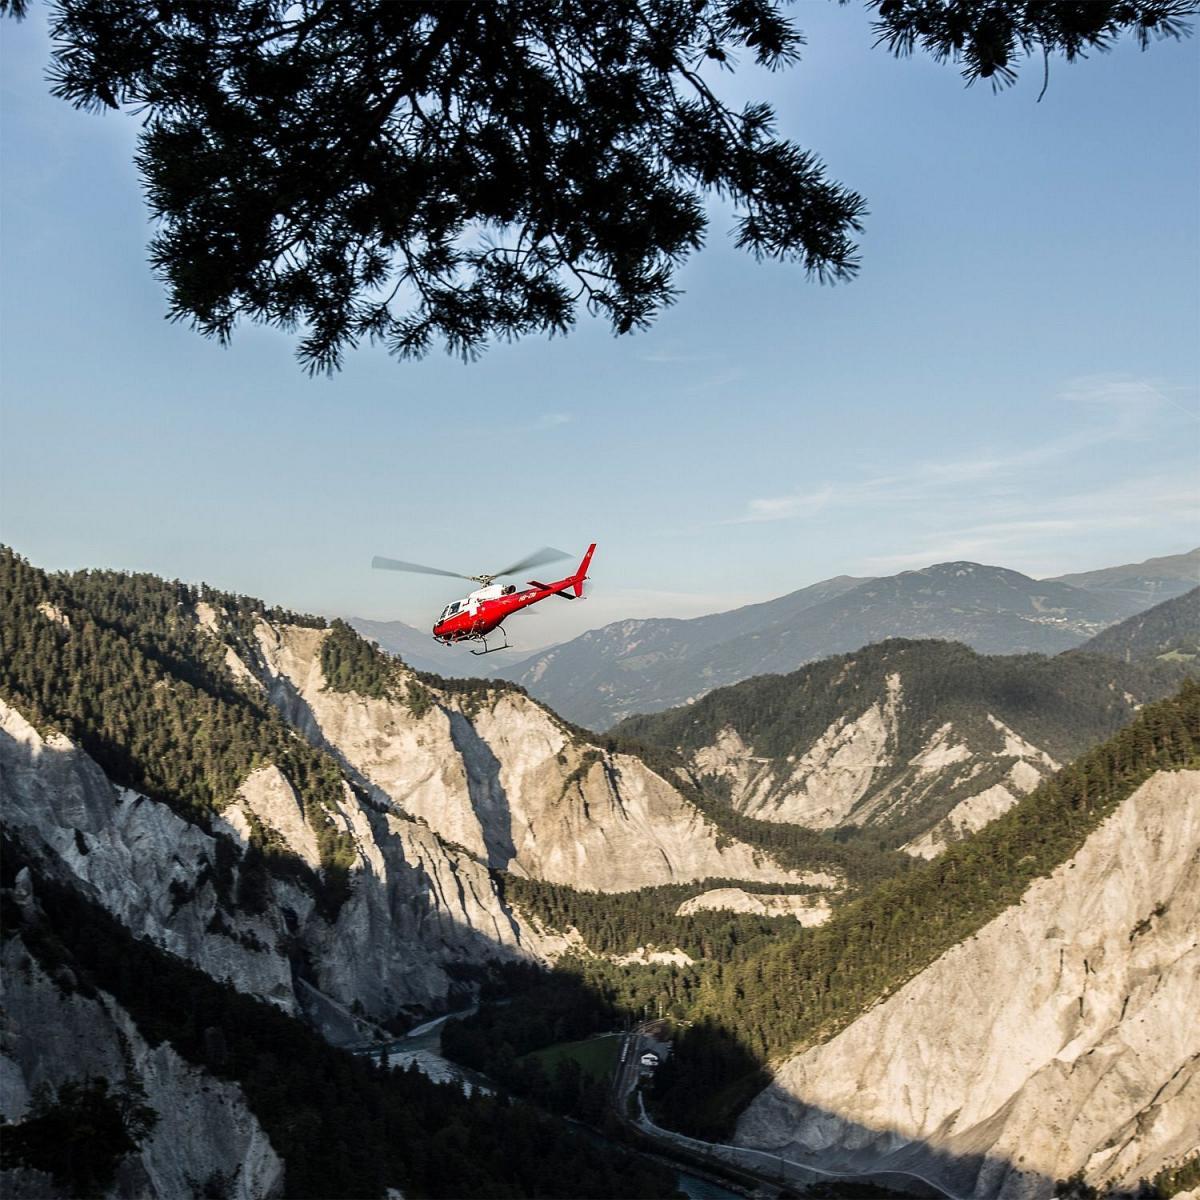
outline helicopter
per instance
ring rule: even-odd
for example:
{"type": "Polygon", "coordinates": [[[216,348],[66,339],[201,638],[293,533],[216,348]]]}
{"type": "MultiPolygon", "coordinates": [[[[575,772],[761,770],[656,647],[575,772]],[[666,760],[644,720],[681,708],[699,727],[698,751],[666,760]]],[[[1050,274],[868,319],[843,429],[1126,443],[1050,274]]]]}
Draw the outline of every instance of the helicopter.
{"type": "Polygon", "coordinates": [[[569,557],[565,552],[545,547],[495,573],[469,576],[419,564],[378,556],[372,559],[372,568],[459,578],[477,583],[481,586],[462,599],[447,605],[433,625],[432,634],[435,640],[445,645],[469,641],[481,641],[482,649],[471,648],[471,654],[481,655],[507,649],[509,645],[502,623],[510,615],[552,596],[571,600],[583,598],[583,587],[596,544],[591,543],[574,574],[552,583],[529,580],[525,588],[519,591],[515,584],[499,584],[495,580],[569,557]],[[504,637],[504,644],[489,646],[487,638],[498,629],[504,637]]]}

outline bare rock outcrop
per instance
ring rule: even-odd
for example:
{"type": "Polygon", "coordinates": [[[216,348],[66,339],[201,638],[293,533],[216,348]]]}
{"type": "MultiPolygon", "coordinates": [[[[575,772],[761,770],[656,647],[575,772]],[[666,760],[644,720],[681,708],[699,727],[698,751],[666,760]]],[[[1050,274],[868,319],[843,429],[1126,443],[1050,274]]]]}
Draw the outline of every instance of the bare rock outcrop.
{"type": "MultiPolygon", "coordinates": [[[[4,820],[32,848],[40,847],[66,878],[96,898],[131,931],[194,963],[215,979],[233,979],[238,987],[295,1012],[290,965],[276,945],[285,928],[280,917],[238,910],[222,913],[220,935],[210,928],[217,919],[219,862],[216,838],[153,800],[113,784],[88,755],[59,733],[43,737],[16,709],[0,700],[0,796],[4,820]]],[[[299,921],[308,918],[313,902],[297,890],[289,898],[299,921]]]]}
{"type": "Polygon", "coordinates": [[[273,832],[308,866],[316,869],[321,864],[316,834],[306,822],[301,801],[290,783],[277,766],[269,765],[253,770],[239,788],[236,800],[222,811],[221,817],[244,843],[250,840],[254,819],[273,832]]]}
{"type": "Polygon", "coordinates": [[[1079,1171],[1093,1184],[1131,1185],[1200,1150],[1200,1023],[1194,1019],[1200,990],[1200,770],[1155,774],[1097,828],[1071,860],[1029,888],[1021,900],[827,1042],[801,1052],[778,1066],[774,1082],[742,1114],[738,1142],[839,1171],[904,1169],[922,1174],[954,1196],[991,1200],[1039,1200],[1052,1194],[1054,1181],[1079,1171]]]}
{"type": "Polygon", "coordinates": [[[928,859],[936,857],[951,843],[960,840],[983,827],[1000,816],[1018,802],[1019,793],[1027,789],[1017,784],[1014,778],[1004,783],[997,783],[958,802],[945,817],[934,826],[902,847],[903,851],[913,856],[928,859]]]}
{"type": "Polygon", "coordinates": [[[968,737],[947,720],[923,733],[915,753],[902,751],[902,744],[912,742],[901,674],[889,674],[884,693],[857,716],[838,716],[813,742],[783,759],[761,755],[731,726],[719,731],[713,741],[692,753],[692,764],[698,775],[722,778],[737,809],[758,819],[824,830],[849,825],[885,827],[938,808],[941,796],[951,798],[932,819],[932,825],[902,847],[909,854],[929,859],[1003,813],[1060,766],[1051,756],[988,713],[983,733],[968,737]]]}
{"type": "Polygon", "coordinates": [[[951,642],[895,639],[809,665],[787,676],[766,675],[716,690],[689,706],[628,718],[614,729],[615,736],[680,755],[701,788],[725,797],[734,808],[755,819],[825,830],[854,828],[881,836],[885,844],[927,857],[980,828],[1070,760],[1126,725],[1142,706],[1174,690],[1164,674],[1099,658],[988,657],[951,642]]]}
{"type": "MultiPolygon", "coordinates": [[[[454,986],[447,966],[514,957],[542,958],[537,931],[524,929],[499,898],[484,863],[447,844],[423,823],[366,806],[347,785],[338,816],[358,855],[348,896],[331,920],[313,892],[297,882],[272,876],[264,903],[249,908],[235,902],[250,814],[280,835],[300,860],[315,865],[315,841],[288,782],[273,766],[251,773],[210,833],[149,798],[114,785],[89,755],[59,734],[43,737],[17,710],[0,701],[0,794],[5,822],[61,876],[93,897],[130,929],[245,992],[267,999],[293,1014],[312,1010],[307,993],[299,995],[286,945],[297,937],[307,950],[316,976],[309,983],[343,1006],[357,1001],[365,1013],[380,1019],[401,1011],[441,1008],[454,986]]],[[[339,1039],[364,1035],[351,1023],[325,1031],[339,1039]]]]}
{"type": "MultiPolygon", "coordinates": [[[[420,684],[433,703],[421,710],[401,699],[374,698],[328,689],[321,667],[321,646],[328,631],[260,622],[256,629],[269,693],[288,720],[318,744],[330,748],[380,803],[425,822],[447,841],[460,845],[491,867],[589,890],[616,891],[714,877],[766,882],[802,880],[744,842],[723,838],[671,784],[632,756],[606,752],[580,741],[542,706],[518,693],[497,690],[485,701],[420,684]]],[[[417,685],[413,676],[398,691],[417,685]]]]}
{"type": "Polygon", "coordinates": [[[828,899],[820,895],[752,893],[740,888],[725,887],[708,890],[683,902],[677,909],[677,916],[687,916],[704,910],[720,910],[764,916],[792,916],[804,927],[818,926],[828,921],[832,912],[828,899]]]}

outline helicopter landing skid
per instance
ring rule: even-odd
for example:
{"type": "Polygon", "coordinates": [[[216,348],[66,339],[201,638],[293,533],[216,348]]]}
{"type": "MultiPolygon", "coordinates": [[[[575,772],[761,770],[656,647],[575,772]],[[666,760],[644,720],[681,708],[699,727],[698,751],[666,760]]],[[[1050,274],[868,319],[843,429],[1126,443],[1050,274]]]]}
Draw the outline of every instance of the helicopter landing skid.
{"type": "Polygon", "coordinates": [[[483,649],[471,649],[470,653],[476,656],[480,656],[510,648],[505,634],[503,644],[498,646],[488,647],[486,636],[482,636],[478,639],[483,643],[483,649]]]}

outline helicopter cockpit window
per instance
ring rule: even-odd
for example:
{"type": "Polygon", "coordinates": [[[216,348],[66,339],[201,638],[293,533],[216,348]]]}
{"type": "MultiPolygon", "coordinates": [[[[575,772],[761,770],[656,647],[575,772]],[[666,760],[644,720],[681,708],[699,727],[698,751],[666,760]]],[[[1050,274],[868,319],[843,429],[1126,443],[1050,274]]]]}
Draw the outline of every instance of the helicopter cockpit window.
{"type": "Polygon", "coordinates": [[[453,616],[460,610],[460,602],[455,602],[447,607],[446,614],[448,616],[453,616]]]}

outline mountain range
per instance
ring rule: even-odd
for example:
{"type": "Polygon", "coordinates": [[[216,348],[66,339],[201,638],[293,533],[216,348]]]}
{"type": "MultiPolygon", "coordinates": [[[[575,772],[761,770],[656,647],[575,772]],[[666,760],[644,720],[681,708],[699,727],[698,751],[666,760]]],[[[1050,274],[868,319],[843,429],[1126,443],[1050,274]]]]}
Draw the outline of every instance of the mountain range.
{"type": "Polygon", "coordinates": [[[1106,595],[1127,606],[1127,615],[1131,615],[1145,608],[1175,597],[1200,584],[1200,547],[1187,553],[1152,558],[1136,564],[1128,564],[1056,577],[1054,581],[1106,595]]]}
{"type": "Polygon", "coordinates": [[[1181,667],[1194,668],[1200,658],[1200,588],[1195,588],[1105,630],[1079,648],[1079,652],[1101,655],[1126,662],[1142,662],[1175,663],[1181,667]]]}
{"type": "MultiPolygon", "coordinates": [[[[869,580],[840,575],[799,590],[781,598],[727,612],[688,619],[654,618],[643,621],[619,622],[604,629],[635,626],[655,643],[656,649],[668,656],[673,650],[716,645],[744,633],[752,633],[762,627],[784,624],[808,607],[834,597],[869,580]],[[681,631],[677,642],[671,640],[676,631],[681,631]]],[[[461,651],[452,658],[440,655],[428,636],[402,621],[378,621],[350,616],[348,623],[364,636],[417,669],[451,676],[511,677],[519,681],[518,676],[558,648],[544,647],[532,655],[498,652],[494,657],[466,659],[461,651]]],[[[602,630],[581,634],[581,641],[602,630]]]]}
{"type": "Polygon", "coordinates": [[[1200,550],[1188,554],[1127,567],[1077,577],[1078,583],[1034,579],[1008,569],[967,562],[945,563],[876,580],[840,576],[766,603],[690,620],[654,619],[616,622],[498,670],[499,676],[517,682],[569,719],[601,731],[633,713],[652,712],[694,701],[712,689],[765,673],[783,674],[809,662],[893,637],[957,640],[984,654],[1054,653],[1076,647],[1109,625],[1195,585],[1200,565],[1200,550]]]}
{"type": "Polygon", "coordinates": [[[352,627],[416,669],[451,676],[499,677],[516,682],[567,718],[588,728],[603,730],[633,713],[652,712],[691,702],[717,687],[765,673],[785,673],[811,661],[891,637],[940,638],[959,641],[987,654],[1053,653],[1080,645],[1102,629],[1200,584],[1200,551],[1039,581],[1003,568],[968,562],[945,563],[884,578],[837,576],[770,601],[697,618],[648,618],[615,622],[522,658],[514,652],[481,659],[439,652],[427,635],[402,622],[348,618],[352,627]]]}
{"type": "MultiPolygon", "coordinates": [[[[1195,930],[1200,834],[1200,689],[1159,701],[1193,666],[1172,638],[1189,613],[1171,600],[1125,623],[1117,659],[1086,651],[994,657],[940,640],[891,639],[796,671],[725,686],[688,707],[627,722],[598,739],[504,680],[451,681],[415,673],[348,627],[207,588],[106,571],[49,574],[0,548],[0,890],[5,1006],[0,1049],[1,1187],[14,1198],[63,1194],[232,1197],[438,1195],[670,1196],[671,1174],[546,1113],[603,1123],[607,1089],[568,1069],[549,1075],[529,1058],[659,1010],[675,1022],[672,1054],[644,1097],[655,1122],[850,1173],[914,1169],[952,1193],[987,1200],[1046,1200],[1073,1173],[1097,1186],[1189,1179],[1195,1168],[1200,1046],[1186,1013],[1200,976],[1195,930]],[[424,1018],[496,998],[450,1024],[457,1053],[483,1061],[492,1080],[470,1097],[409,1071],[381,1071],[332,1047],[358,1044],[390,1062],[396,1035],[424,1018]],[[538,1106],[487,1094],[496,1080],[538,1106]]],[[[909,594],[918,608],[950,584],[925,576],[909,594]]],[[[792,615],[854,596],[860,580],[792,615]]]]}

